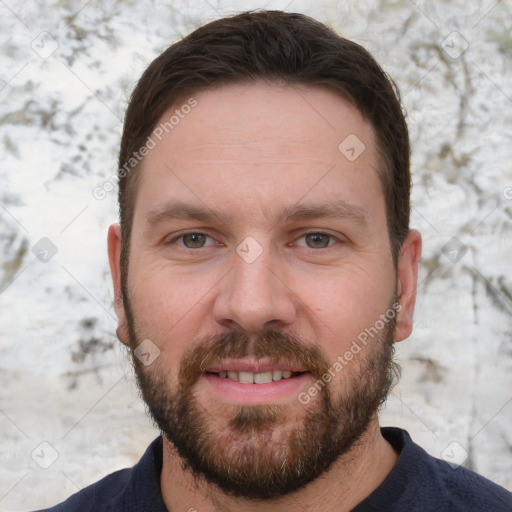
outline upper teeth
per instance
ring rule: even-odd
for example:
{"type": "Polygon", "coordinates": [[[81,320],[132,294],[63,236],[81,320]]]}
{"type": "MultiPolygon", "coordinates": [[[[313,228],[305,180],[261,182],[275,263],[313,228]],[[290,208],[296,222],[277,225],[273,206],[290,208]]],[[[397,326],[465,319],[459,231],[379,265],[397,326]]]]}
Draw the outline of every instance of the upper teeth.
{"type": "Polygon", "coordinates": [[[221,378],[226,378],[243,383],[253,384],[254,383],[259,384],[268,383],[274,381],[278,381],[282,379],[290,378],[293,373],[289,370],[272,370],[272,371],[252,373],[253,372],[239,371],[220,371],[217,375],[221,378]]]}

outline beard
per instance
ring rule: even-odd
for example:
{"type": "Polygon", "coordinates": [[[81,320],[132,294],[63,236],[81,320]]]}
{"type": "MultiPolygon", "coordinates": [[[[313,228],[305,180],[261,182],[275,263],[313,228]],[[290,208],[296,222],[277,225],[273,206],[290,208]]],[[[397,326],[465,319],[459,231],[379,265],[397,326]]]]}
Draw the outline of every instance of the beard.
{"type": "Polygon", "coordinates": [[[323,377],[333,365],[318,346],[293,334],[268,330],[253,338],[239,331],[204,338],[192,344],[182,357],[176,386],[172,386],[167,369],[160,364],[160,357],[147,367],[132,353],[143,338],[137,336],[136,319],[125,296],[125,306],[132,359],[139,389],[154,422],[173,447],[181,459],[183,469],[190,471],[197,483],[214,484],[227,495],[255,500],[276,499],[302,488],[328,470],[334,462],[357,446],[400,373],[399,367],[393,360],[393,337],[396,321],[395,315],[389,320],[379,334],[365,345],[344,368],[327,383],[323,377]],[[203,401],[196,385],[205,367],[224,360],[248,357],[267,359],[274,363],[285,361],[309,371],[315,383],[321,383],[316,397],[305,405],[297,399],[296,403],[286,404],[242,405],[227,404],[209,397],[203,401]],[[334,392],[332,382],[343,379],[341,391],[334,392]]]}

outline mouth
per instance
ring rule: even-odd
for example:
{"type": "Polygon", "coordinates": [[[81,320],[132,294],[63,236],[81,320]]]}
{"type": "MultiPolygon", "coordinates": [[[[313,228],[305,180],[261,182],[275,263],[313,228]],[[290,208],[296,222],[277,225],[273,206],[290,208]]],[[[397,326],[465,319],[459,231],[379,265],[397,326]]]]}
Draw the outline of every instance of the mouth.
{"type": "Polygon", "coordinates": [[[280,381],[284,379],[290,379],[307,372],[296,372],[289,370],[272,369],[267,371],[253,372],[237,370],[222,370],[217,372],[209,371],[204,373],[215,376],[222,379],[227,379],[245,384],[263,384],[280,381]]]}
{"type": "Polygon", "coordinates": [[[220,363],[206,368],[203,372],[202,380],[207,384],[211,392],[228,402],[240,404],[261,404],[275,402],[287,402],[310,382],[312,378],[311,373],[303,368],[284,362],[279,363],[266,361],[233,360],[220,363]]]}

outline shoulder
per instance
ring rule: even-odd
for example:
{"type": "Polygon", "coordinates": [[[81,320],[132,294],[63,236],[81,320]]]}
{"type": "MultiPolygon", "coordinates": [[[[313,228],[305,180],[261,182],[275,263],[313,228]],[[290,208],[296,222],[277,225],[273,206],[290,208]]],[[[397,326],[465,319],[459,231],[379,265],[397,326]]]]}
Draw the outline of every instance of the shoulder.
{"type": "Polygon", "coordinates": [[[140,460],[134,467],[120,470],[109,475],[76,493],[63,502],[50,508],[38,511],[39,512],[112,512],[122,510],[128,510],[140,512],[151,511],[158,512],[165,509],[161,500],[159,480],[162,464],[162,438],[160,437],[152,442],[140,460]]]}
{"type": "Polygon", "coordinates": [[[50,508],[38,511],[39,512],[90,512],[98,510],[112,510],[111,505],[117,502],[123,494],[130,479],[133,468],[118,471],[107,476],[95,483],[86,487],[70,497],[65,501],[50,508]]]}
{"type": "Polygon", "coordinates": [[[461,466],[455,466],[429,455],[424,449],[414,443],[406,431],[398,428],[387,427],[382,429],[382,434],[399,454],[398,462],[381,486],[353,511],[364,512],[376,510],[419,512],[469,512],[473,511],[484,512],[512,512],[512,493],[472,471],[461,466]]]}
{"type": "Polygon", "coordinates": [[[450,505],[447,510],[510,512],[512,511],[512,494],[504,488],[476,473],[464,467],[450,464],[445,461],[429,456],[433,467],[432,474],[436,477],[434,481],[439,482],[446,500],[450,505]]]}

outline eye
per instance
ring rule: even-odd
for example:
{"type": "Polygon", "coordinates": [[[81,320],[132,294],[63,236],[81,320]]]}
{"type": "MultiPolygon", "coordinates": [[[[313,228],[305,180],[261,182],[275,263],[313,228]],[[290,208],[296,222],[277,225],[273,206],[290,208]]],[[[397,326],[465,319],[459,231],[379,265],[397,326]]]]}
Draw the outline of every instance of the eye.
{"type": "MultiPolygon", "coordinates": [[[[186,249],[199,249],[210,245],[214,245],[215,243],[211,237],[203,233],[197,232],[189,232],[177,236],[171,239],[168,243],[170,245],[175,244],[186,249]],[[212,240],[213,243],[206,244],[208,239],[212,240]],[[176,243],[181,240],[183,243],[176,243]]],[[[334,245],[339,241],[337,238],[330,234],[322,232],[310,232],[302,235],[298,240],[304,239],[305,244],[298,243],[297,245],[311,249],[323,249],[334,245]]]]}
{"type": "Polygon", "coordinates": [[[309,248],[316,249],[320,249],[325,248],[334,244],[338,240],[334,236],[327,233],[319,232],[310,232],[301,236],[299,240],[303,238],[305,239],[306,245],[309,248]]]}
{"type": "Polygon", "coordinates": [[[168,242],[170,244],[175,244],[178,240],[182,240],[183,243],[178,245],[187,249],[198,249],[206,246],[206,240],[211,237],[205,234],[197,232],[189,232],[175,237],[168,242]]]}

